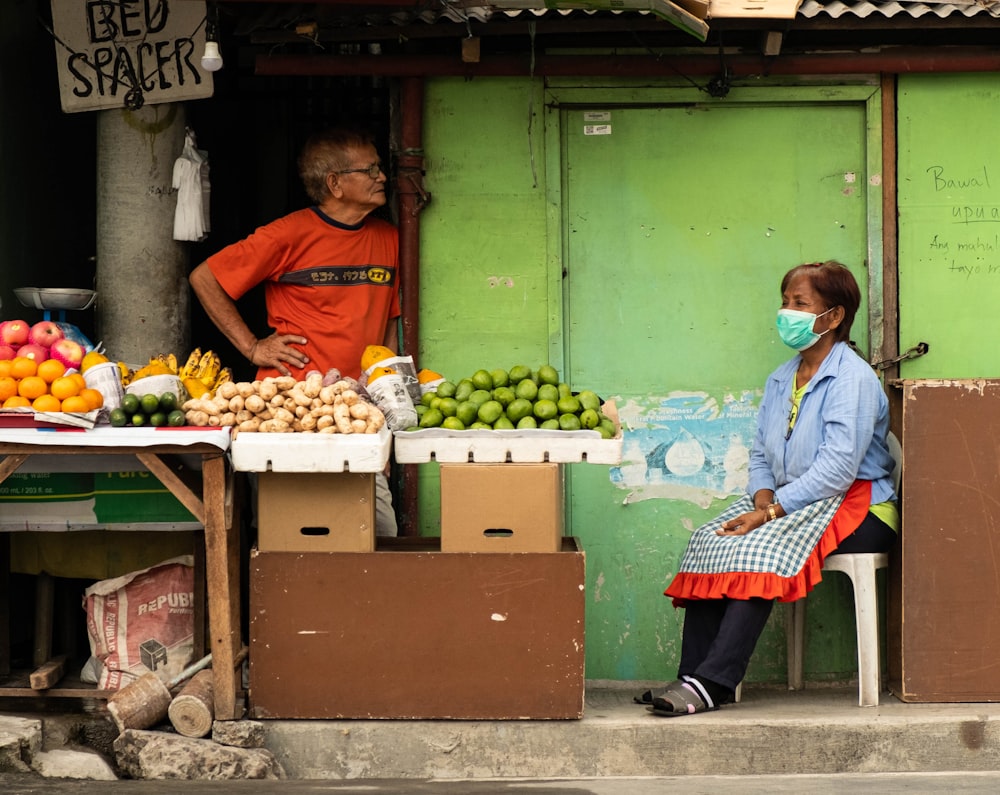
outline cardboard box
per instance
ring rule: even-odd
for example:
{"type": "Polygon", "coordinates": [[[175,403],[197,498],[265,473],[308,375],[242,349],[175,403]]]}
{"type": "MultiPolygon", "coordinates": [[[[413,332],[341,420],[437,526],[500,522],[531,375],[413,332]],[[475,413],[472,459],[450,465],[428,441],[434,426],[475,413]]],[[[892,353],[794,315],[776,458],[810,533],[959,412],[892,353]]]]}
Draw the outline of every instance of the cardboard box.
{"type": "Polygon", "coordinates": [[[250,601],[249,708],[254,718],[380,719],[578,719],[584,715],[584,658],[585,558],[574,538],[566,538],[560,551],[547,554],[441,554],[437,538],[378,538],[376,552],[361,554],[331,553],[302,554],[253,550],[250,559],[250,601]]]}
{"type": "Polygon", "coordinates": [[[441,464],[440,469],[441,507],[441,552],[555,552],[559,550],[564,530],[564,474],[561,464],[441,464]]]}
{"type": "Polygon", "coordinates": [[[257,513],[258,545],[262,551],[325,552],[370,552],[374,549],[375,517],[374,475],[369,473],[303,473],[265,472],[258,475],[257,513]]]}

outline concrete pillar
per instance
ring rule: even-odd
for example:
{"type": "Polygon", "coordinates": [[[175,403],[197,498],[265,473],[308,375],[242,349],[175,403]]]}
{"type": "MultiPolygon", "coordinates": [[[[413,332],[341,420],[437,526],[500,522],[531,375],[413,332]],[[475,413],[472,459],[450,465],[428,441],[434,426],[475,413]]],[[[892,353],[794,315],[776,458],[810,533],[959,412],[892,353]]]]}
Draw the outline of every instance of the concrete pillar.
{"type": "Polygon", "coordinates": [[[110,358],[135,365],[146,363],[152,354],[175,352],[181,358],[188,353],[190,332],[189,254],[185,243],[172,239],[177,194],[172,187],[173,165],[184,146],[185,116],[183,105],[175,103],[144,106],[136,111],[117,109],[98,112],[97,149],[97,299],[95,342],[102,340],[110,358]]]}

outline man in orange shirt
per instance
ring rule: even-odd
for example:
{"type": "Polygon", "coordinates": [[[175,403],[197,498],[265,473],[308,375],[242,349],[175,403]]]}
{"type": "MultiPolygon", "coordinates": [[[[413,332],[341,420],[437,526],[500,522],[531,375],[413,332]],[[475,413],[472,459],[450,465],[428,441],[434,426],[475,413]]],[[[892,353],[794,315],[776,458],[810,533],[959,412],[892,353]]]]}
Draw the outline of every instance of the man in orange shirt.
{"type": "MultiPolygon", "coordinates": [[[[258,367],[257,378],[289,374],[301,379],[312,369],[323,373],[335,367],[345,376],[359,377],[362,353],[368,344],[380,344],[398,352],[397,320],[400,313],[396,276],[398,271],[398,233],[390,223],[368,215],[386,203],[386,179],[372,137],[353,129],[332,129],[309,138],[299,158],[299,175],[314,206],[293,212],[257,229],[254,233],[211,256],[190,274],[190,284],[210,319],[238,350],[258,367]],[[265,301],[271,334],[259,339],[240,315],[236,301],[259,283],[265,284],[265,301]]],[[[396,535],[396,525],[386,480],[381,474],[376,477],[378,535],[396,535]]]]}

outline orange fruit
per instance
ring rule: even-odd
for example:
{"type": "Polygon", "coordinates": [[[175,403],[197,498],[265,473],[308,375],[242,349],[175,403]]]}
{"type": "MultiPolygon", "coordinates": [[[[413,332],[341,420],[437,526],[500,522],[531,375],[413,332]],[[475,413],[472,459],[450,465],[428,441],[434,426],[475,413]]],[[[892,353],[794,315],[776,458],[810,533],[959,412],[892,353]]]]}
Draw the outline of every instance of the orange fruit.
{"type": "Polygon", "coordinates": [[[37,369],[37,375],[50,384],[57,378],[64,375],[66,371],[66,366],[60,361],[53,359],[47,359],[38,364],[37,369]]]}
{"type": "Polygon", "coordinates": [[[89,409],[87,410],[95,410],[103,407],[104,401],[103,395],[99,390],[91,388],[85,388],[80,392],[80,396],[88,403],[89,409]]]}
{"type": "Polygon", "coordinates": [[[83,397],[76,395],[64,399],[61,404],[61,409],[63,412],[78,413],[87,413],[90,409],[88,403],[83,397]]]}
{"type": "Polygon", "coordinates": [[[55,379],[49,387],[51,394],[61,401],[71,397],[78,396],[81,391],[81,388],[72,376],[62,376],[55,379]]]}
{"type": "Polygon", "coordinates": [[[10,397],[17,394],[17,381],[9,376],[0,377],[0,405],[10,397]]]}
{"type": "Polygon", "coordinates": [[[46,393],[39,396],[34,399],[31,404],[33,409],[38,412],[58,412],[62,411],[61,402],[51,394],[46,393]]]}
{"type": "Polygon", "coordinates": [[[19,395],[13,395],[5,400],[2,407],[6,409],[11,408],[31,407],[31,401],[24,397],[19,395]]]}
{"type": "Polygon", "coordinates": [[[10,376],[13,364],[13,360],[0,360],[0,377],[6,377],[10,376]]]}
{"type": "Polygon", "coordinates": [[[393,351],[382,345],[368,345],[364,350],[361,361],[361,366],[362,370],[366,371],[378,362],[388,358],[397,356],[393,351]]]}
{"type": "Polygon", "coordinates": [[[81,363],[80,370],[84,374],[87,370],[96,365],[102,363],[106,363],[110,360],[106,356],[96,351],[90,351],[84,355],[81,363]]]}
{"type": "Polygon", "coordinates": [[[71,378],[78,386],[78,391],[81,391],[88,386],[87,385],[86,380],[80,372],[71,372],[67,377],[71,378]]]}
{"type": "Polygon", "coordinates": [[[21,379],[36,375],[38,363],[33,359],[26,357],[15,357],[12,363],[10,375],[17,379],[21,379]]]}
{"type": "Polygon", "coordinates": [[[48,384],[40,377],[36,375],[32,375],[21,379],[18,385],[18,394],[26,398],[30,401],[48,392],[48,384]]]}

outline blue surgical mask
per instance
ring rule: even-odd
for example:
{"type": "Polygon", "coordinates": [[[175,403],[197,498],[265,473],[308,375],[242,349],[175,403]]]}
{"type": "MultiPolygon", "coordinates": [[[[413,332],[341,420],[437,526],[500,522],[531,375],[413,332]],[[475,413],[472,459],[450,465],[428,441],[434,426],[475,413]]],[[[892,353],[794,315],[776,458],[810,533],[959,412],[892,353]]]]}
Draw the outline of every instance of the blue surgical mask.
{"type": "Polygon", "coordinates": [[[829,329],[821,334],[814,331],[813,326],[817,318],[821,317],[831,311],[833,307],[818,315],[811,313],[783,308],[778,310],[776,322],[778,333],[784,343],[797,351],[803,351],[814,345],[829,329]]]}

